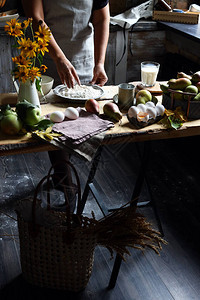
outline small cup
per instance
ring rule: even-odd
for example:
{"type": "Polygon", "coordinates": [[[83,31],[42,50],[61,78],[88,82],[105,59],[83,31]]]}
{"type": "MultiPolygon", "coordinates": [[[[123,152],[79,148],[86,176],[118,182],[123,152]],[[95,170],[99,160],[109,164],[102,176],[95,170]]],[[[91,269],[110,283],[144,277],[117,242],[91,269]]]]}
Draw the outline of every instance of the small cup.
{"type": "Polygon", "coordinates": [[[156,62],[148,61],[146,61],[141,63],[141,82],[143,86],[150,87],[154,86],[156,82],[158,73],[159,71],[160,64],[156,62]]]}
{"type": "Polygon", "coordinates": [[[123,109],[128,109],[131,105],[132,107],[134,99],[135,91],[135,86],[132,84],[126,83],[122,83],[118,85],[118,106],[123,109]]]}

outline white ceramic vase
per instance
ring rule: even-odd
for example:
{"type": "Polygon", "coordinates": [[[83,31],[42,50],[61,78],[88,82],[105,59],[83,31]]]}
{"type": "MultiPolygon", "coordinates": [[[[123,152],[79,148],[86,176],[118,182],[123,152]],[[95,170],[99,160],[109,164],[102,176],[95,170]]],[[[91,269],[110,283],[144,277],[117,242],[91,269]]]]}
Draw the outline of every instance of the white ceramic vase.
{"type": "Polygon", "coordinates": [[[35,82],[36,81],[32,82],[29,80],[28,79],[25,83],[21,82],[20,82],[18,94],[18,102],[22,102],[22,101],[26,100],[34,105],[37,105],[40,109],[40,102],[37,90],[35,83],[35,82]]]}

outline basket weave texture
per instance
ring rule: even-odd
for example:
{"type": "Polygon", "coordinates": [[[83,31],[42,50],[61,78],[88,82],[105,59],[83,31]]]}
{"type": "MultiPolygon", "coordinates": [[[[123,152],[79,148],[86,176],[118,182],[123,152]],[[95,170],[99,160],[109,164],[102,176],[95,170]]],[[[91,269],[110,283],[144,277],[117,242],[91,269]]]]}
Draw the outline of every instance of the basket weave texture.
{"type": "Polygon", "coordinates": [[[67,290],[77,292],[86,287],[91,275],[93,265],[94,251],[96,244],[96,236],[91,234],[84,233],[83,231],[78,232],[75,236],[73,243],[71,244],[66,243],[65,236],[66,231],[58,227],[49,228],[47,227],[41,226],[37,235],[34,237],[30,230],[30,223],[24,220],[18,215],[18,225],[20,240],[20,250],[22,273],[26,280],[30,283],[37,286],[51,288],[67,290]]]}
{"type": "Polygon", "coordinates": [[[76,178],[78,191],[78,201],[76,214],[70,212],[70,207],[66,203],[66,211],[59,212],[51,209],[50,200],[49,180],[51,176],[51,171],[53,167],[49,170],[48,175],[41,180],[36,188],[33,199],[26,199],[19,201],[16,211],[17,215],[20,244],[20,255],[22,271],[24,278],[30,283],[41,287],[52,288],[77,292],[85,288],[91,275],[94,257],[94,251],[97,241],[96,235],[94,231],[96,221],[82,216],[78,212],[81,199],[80,186],[79,178],[75,168],[70,162],[66,162],[73,170],[76,178]],[[41,208],[41,201],[37,199],[37,196],[42,184],[47,179],[47,208],[41,208]]]}

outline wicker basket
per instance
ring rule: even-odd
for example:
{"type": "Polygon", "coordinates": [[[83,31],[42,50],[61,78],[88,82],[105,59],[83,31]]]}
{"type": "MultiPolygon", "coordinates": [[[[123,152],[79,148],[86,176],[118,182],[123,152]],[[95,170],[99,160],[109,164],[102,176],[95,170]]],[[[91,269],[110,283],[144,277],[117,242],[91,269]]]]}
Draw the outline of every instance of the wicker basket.
{"type": "MultiPolygon", "coordinates": [[[[46,199],[49,205],[43,210],[53,216],[54,220],[58,220],[54,226],[50,225],[49,226],[38,224],[37,219],[39,200],[37,200],[37,195],[42,183],[50,178],[50,171],[49,174],[41,180],[36,189],[35,194],[31,202],[29,201],[31,209],[31,221],[24,220],[23,213],[19,208],[20,202],[17,209],[18,224],[20,244],[20,254],[23,277],[30,283],[41,287],[52,288],[62,290],[67,290],[77,292],[85,288],[91,275],[93,265],[94,251],[96,244],[96,233],[92,234],[92,230],[88,230],[93,221],[92,219],[86,218],[78,214],[71,214],[68,208],[66,212],[53,211],[50,207],[50,199],[46,199]]],[[[78,179],[79,190],[78,207],[80,203],[80,183],[78,179]]],[[[69,163],[77,176],[78,176],[73,166],[69,163]]]]}

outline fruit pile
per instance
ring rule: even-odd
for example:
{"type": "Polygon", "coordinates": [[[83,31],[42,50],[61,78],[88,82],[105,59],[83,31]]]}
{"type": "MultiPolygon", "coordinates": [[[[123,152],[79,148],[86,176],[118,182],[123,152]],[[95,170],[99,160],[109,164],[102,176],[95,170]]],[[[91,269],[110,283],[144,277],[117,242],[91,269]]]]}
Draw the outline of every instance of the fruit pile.
{"type": "MultiPolygon", "coordinates": [[[[114,103],[110,102],[105,104],[104,103],[103,110],[104,115],[113,121],[116,122],[120,121],[122,118],[122,114],[119,109],[119,107],[114,103]]],[[[88,99],[85,103],[85,107],[86,111],[90,112],[98,115],[100,111],[100,107],[98,101],[97,101],[93,99],[88,99]]]]}
{"type": "Polygon", "coordinates": [[[199,101],[200,99],[200,71],[198,71],[191,75],[191,76],[186,74],[183,72],[178,72],[177,74],[177,78],[175,79],[171,79],[166,83],[168,84],[161,84],[160,87],[164,94],[171,96],[173,93],[173,99],[176,100],[186,100],[199,101]]]}
{"type": "Polygon", "coordinates": [[[25,100],[24,101],[19,103],[16,105],[16,109],[14,110],[8,105],[4,105],[1,107],[0,114],[0,130],[4,133],[8,135],[14,135],[28,131],[30,131],[38,129],[42,130],[52,125],[53,124],[49,120],[45,119],[41,116],[40,108],[39,107],[32,104],[25,100]]]}

